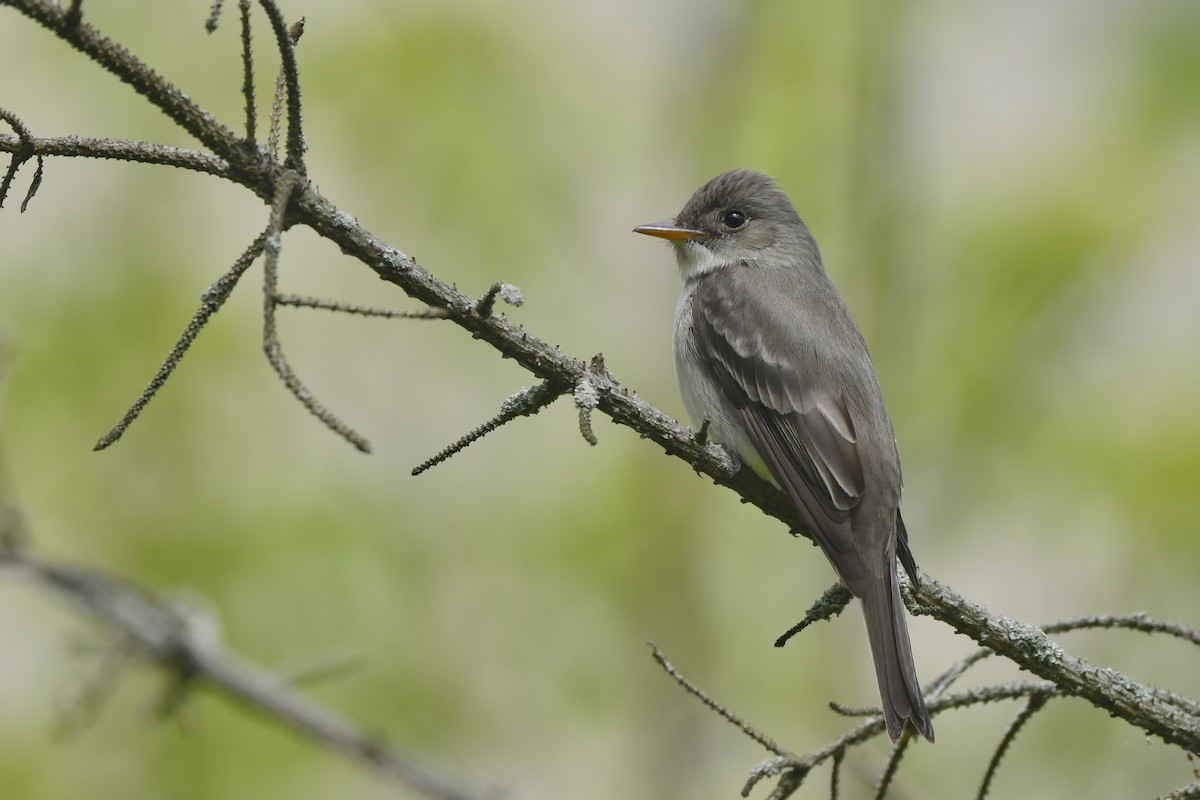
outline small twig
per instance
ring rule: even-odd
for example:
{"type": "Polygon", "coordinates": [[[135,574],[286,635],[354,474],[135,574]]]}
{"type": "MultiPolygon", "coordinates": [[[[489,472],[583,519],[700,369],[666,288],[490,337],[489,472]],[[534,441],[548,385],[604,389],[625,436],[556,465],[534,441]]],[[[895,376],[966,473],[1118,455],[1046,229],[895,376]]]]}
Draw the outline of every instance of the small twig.
{"type": "Polygon", "coordinates": [[[254,82],[251,20],[250,15],[251,7],[250,0],[239,0],[241,42],[242,46],[243,76],[243,86],[242,91],[245,104],[246,131],[245,138],[247,143],[253,147],[256,143],[256,99],[254,82]]]}
{"type": "Polygon", "coordinates": [[[747,797],[756,785],[764,779],[775,777],[779,778],[777,785],[768,797],[768,800],[782,800],[790,795],[801,786],[811,768],[797,763],[792,759],[781,756],[775,756],[753,767],[740,793],[742,797],[747,797]]]}
{"type": "Polygon", "coordinates": [[[93,449],[97,451],[107,448],[118,440],[169,378],[209,319],[220,309],[241,277],[263,250],[267,235],[265,231],[257,237],[228,270],[201,295],[201,304],[155,374],[118,423],[96,442],[93,449]]]}
{"type": "MultiPolygon", "coordinates": [[[[1054,690],[1054,684],[1043,682],[1016,682],[975,688],[929,701],[930,712],[936,711],[941,712],[946,710],[1029,696],[1054,690]]],[[[882,710],[877,706],[850,706],[831,700],[828,704],[830,709],[843,716],[872,718],[868,724],[875,725],[882,722],[882,710]]]]}
{"type": "Polygon", "coordinates": [[[42,155],[37,149],[36,144],[28,129],[16,115],[0,107],[0,119],[9,124],[15,130],[19,142],[18,147],[13,150],[13,157],[0,183],[0,207],[2,207],[15,175],[22,164],[32,158],[36,158],[37,166],[32,180],[19,210],[24,213],[41,184],[44,164],[42,155]]]}
{"type": "Polygon", "coordinates": [[[853,595],[842,582],[838,581],[823,593],[808,610],[803,619],[775,640],[774,647],[782,647],[793,637],[815,622],[827,620],[840,614],[853,599],[853,595]]]}
{"type": "Polygon", "coordinates": [[[89,676],[82,681],[73,697],[66,700],[55,726],[57,735],[65,739],[77,735],[97,718],[106,700],[111,697],[119,681],[125,674],[133,659],[128,640],[120,638],[103,648],[89,676]]]}
{"type": "Polygon", "coordinates": [[[345,303],[318,298],[284,294],[276,294],[276,305],[320,309],[368,317],[414,319],[447,319],[449,315],[447,309],[434,306],[416,310],[396,310],[345,303]]]}
{"type": "MultiPolygon", "coordinates": [[[[30,137],[28,141],[41,156],[76,157],[119,160],[139,163],[158,164],[229,178],[230,172],[228,163],[222,159],[207,153],[162,144],[125,140],[75,136],[42,138],[30,137]]],[[[0,152],[18,153],[26,145],[23,138],[0,134],[0,152]]]]}
{"type": "MultiPolygon", "coordinates": [[[[871,716],[867,720],[823,747],[806,755],[782,757],[769,761],[770,771],[762,765],[753,769],[742,795],[747,796],[757,782],[773,775],[781,775],[781,781],[793,772],[806,775],[826,760],[838,757],[850,748],[883,734],[886,729],[880,709],[854,709],[830,702],[830,707],[840,713],[856,716],[871,716]]],[[[930,714],[937,714],[948,710],[1011,699],[1031,697],[1036,694],[1057,695],[1065,694],[1051,682],[1035,682],[986,687],[941,698],[928,703],[930,714]]]]}
{"type": "MultiPolygon", "coordinates": [[[[281,61],[281,69],[276,91],[277,107],[281,104],[279,97],[281,88],[286,90],[287,116],[287,139],[285,167],[305,175],[304,153],[305,148],[302,124],[300,89],[295,51],[295,46],[303,32],[303,19],[290,29],[285,24],[281,13],[273,0],[259,0],[269,20],[276,39],[281,61]]],[[[276,148],[272,148],[272,154],[277,152],[276,148]]]]}
{"type": "Polygon", "coordinates": [[[1193,782],[1164,795],[1160,795],[1156,800],[1197,800],[1200,796],[1200,782],[1193,782]]]}
{"type": "Polygon", "coordinates": [[[330,429],[362,452],[369,453],[371,448],[368,440],[347,425],[315,398],[291,368],[284,354],[277,335],[275,312],[277,303],[278,265],[287,208],[292,194],[304,184],[304,177],[297,171],[287,170],[278,185],[278,190],[273,202],[264,247],[263,349],[270,364],[288,389],[305,408],[330,429]]]}
{"type": "Polygon", "coordinates": [[[877,706],[852,706],[836,701],[828,701],[828,707],[836,713],[842,716],[858,718],[877,717],[881,716],[881,709],[877,706]]]}
{"type": "Polygon", "coordinates": [[[284,76],[281,72],[277,77],[272,102],[272,108],[269,120],[268,139],[268,151],[273,161],[278,161],[278,153],[280,130],[282,123],[283,100],[285,88],[284,76]]]}
{"type": "Polygon", "coordinates": [[[839,794],[841,769],[844,759],[846,750],[839,750],[832,756],[831,773],[831,790],[830,794],[831,800],[837,800],[839,794]]]}
{"type": "Polygon", "coordinates": [[[289,683],[295,685],[309,685],[334,679],[359,667],[364,660],[362,654],[356,650],[348,650],[343,648],[324,653],[317,656],[299,661],[277,665],[275,671],[289,683]]]}
{"type": "Polygon", "coordinates": [[[993,655],[992,650],[982,648],[953,664],[929,683],[926,692],[927,696],[936,698],[945,693],[950,687],[955,682],[973,665],[993,655]]]}
{"type": "Polygon", "coordinates": [[[804,780],[807,776],[799,770],[794,769],[783,773],[775,787],[768,796],[767,800],[786,800],[792,796],[802,785],[804,780]]]}
{"type": "Polygon", "coordinates": [[[501,406],[501,412],[486,423],[476,428],[413,469],[411,473],[414,477],[445,461],[479,439],[518,417],[533,415],[552,402],[563,393],[563,389],[548,380],[531,388],[525,388],[505,399],[501,406]]]}
{"type": "Polygon", "coordinates": [[[478,315],[485,318],[490,317],[493,312],[495,301],[498,296],[507,303],[514,306],[521,306],[524,302],[523,295],[518,287],[508,283],[496,281],[479,299],[476,303],[474,309],[478,315]]]}
{"type": "Polygon", "coordinates": [[[730,711],[676,669],[656,644],[648,642],[653,658],[668,675],[687,692],[698,699],[706,706],[767,750],[778,756],[796,758],[772,739],[730,711]]]}
{"type": "Polygon", "coordinates": [[[209,15],[206,20],[205,25],[206,31],[211,34],[217,29],[219,17],[221,12],[224,0],[213,0],[209,15]]]}
{"type": "Polygon", "coordinates": [[[900,763],[909,746],[913,740],[911,728],[905,726],[900,739],[893,748],[878,783],[875,795],[875,800],[881,800],[885,798],[899,768],[900,763]]]}
{"type": "Polygon", "coordinates": [[[991,784],[1001,761],[1019,732],[1023,727],[1046,703],[1051,695],[1046,693],[1037,693],[1031,695],[1027,701],[1009,725],[996,750],[989,762],[977,796],[977,800],[985,800],[990,789],[991,784]]]}
{"type": "Polygon", "coordinates": [[[1059,633],[1078,630],[1098,628],[1117,628],[1150,633],[1166,634],[1200,646],[1200,631],[1178,624],[1155,619],[1144,613],[1135,613],[1126,615],[1092,615],[1065,620],[1042,626],[1042,630],[1048,633],[1059,633]]]}

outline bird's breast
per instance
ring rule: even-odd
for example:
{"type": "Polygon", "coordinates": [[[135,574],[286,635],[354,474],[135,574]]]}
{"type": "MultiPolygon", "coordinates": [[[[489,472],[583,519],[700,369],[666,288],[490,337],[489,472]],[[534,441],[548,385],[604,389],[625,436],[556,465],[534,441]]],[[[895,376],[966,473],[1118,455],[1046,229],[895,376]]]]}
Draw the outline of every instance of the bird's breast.
{"type": "Polygon", "coordinates": [[[697,346],[691,308],[693,292],[685,290],[680,299],[676,315],[674,338],[674,360],[679,390],[692,427],[697,431],[707,422],[709,439],[730,448],[737,457],[762,478],[774,482],[764,462],[752,444],[736,409],[715,381],[712,371],[713,367],[704,360],[697,346]]]}

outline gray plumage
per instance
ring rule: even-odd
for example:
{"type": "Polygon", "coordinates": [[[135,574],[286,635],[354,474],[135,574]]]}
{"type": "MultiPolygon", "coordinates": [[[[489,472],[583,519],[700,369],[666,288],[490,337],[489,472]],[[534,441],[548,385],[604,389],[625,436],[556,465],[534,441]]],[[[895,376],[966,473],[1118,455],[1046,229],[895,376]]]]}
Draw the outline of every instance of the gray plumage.
{"type": "Polygon", "coordinates": [[[714,178],[695,193],[675,220],[642,226],[635,231],[672,240],[684,285],[675,320],[675,366],[683,400],[694,426],[708,420],[710,435],[789,496],[811,534],[852,593],[861,598],[888,731],[895,742],[907,721],[930,741],[934,732],[918,685],[897,577],[897,556],[915,581],[916,571],[900,512],[901,468],[894,433],[864,340],[824,269],[816,242],[787,197],[764,173],[738,169],[714,178]]]}

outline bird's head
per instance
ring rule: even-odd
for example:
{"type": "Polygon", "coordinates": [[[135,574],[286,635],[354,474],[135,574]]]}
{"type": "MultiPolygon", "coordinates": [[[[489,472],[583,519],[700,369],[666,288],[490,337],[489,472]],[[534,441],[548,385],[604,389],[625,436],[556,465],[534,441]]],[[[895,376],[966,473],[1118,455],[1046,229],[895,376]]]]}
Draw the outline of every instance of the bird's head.
{"type": "Polygon", "coordinates": [[[675,248],[682,278],[686,281],[693,280],[715,269],[745,263],[752,266],[788,253],[817,252],[812,237],[787,196],[769,176],[757,171],[740,169],[727,172],[713,179],[697,190],[674,219],[638,226],[633,231],[668,240],[675,248]]]}

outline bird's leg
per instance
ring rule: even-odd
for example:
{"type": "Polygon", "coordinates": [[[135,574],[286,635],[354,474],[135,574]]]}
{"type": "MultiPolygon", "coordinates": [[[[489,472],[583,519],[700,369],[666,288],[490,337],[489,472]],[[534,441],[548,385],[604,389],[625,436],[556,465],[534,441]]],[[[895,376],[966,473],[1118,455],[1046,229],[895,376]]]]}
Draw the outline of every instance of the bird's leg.
{"type": "Polygon", "coordinates": [[[722,451],[730,461],[732,468],[728,475],[719,480],[729,480],[739,472],[743,464],[741,458],[728,446],[710,439],[709,434],[712,419],[705,418],[698,431],[694,432],[694,441],[702,447],[707,447],[711,444],[722,451]]]}

